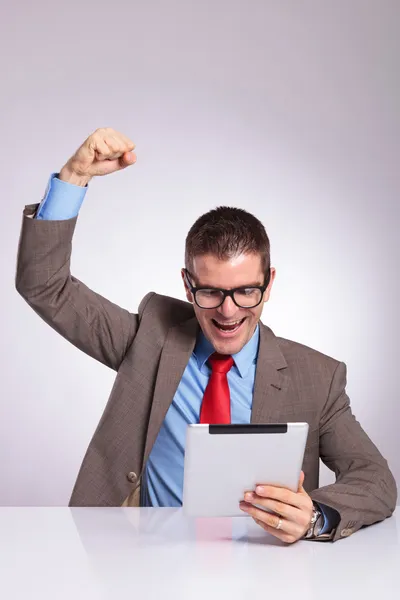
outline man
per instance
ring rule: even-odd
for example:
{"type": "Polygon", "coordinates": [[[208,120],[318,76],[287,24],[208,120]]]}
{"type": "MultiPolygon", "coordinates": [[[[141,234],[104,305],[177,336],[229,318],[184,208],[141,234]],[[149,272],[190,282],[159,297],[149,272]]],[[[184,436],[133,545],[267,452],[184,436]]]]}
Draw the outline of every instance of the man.
{"type": "Polygon", "coordinates": [[[182,277],[188,303],[149,292],[140,304],[138,314],[133,314],[102,298],[70,274],[71,243],[80,206],[92,177],[111,173],[136,163],[133,142],[114,129],[98,129],[83,143],[58,174],[53,174],[42,204],[25,206],[19,250],[16,280],[17,290],[45,321],[80,349],[118,372],[108,403],[83,461],[70,502],[70,506],[180,506],[182,499],[185,430],[188,423],[205,422],[262,423],[307,421],[310,427],[298,492],[271,486],[267,483],[246,494],[239,506],[267,531],[288,544],[300,539],[335,540],[345,537],[365,526],[389,517],[396,507],[396,485],[387,463],[352,415],[345,389],[346,365],[304,346],[276,337],[260,320],[263,305],[269,299],[276,272],[270,265],[269,239],[262,224],[252,215],[240,209],[221,207],[200,217],[188,233],[182,277]],[[334,484],[318,489],[319,457],[337,476],[334,484]],[[271,514],[256,507],[257,503],[275,512],[271,514]],[[216,379],[224,389],[216,394],[216,379]]]}

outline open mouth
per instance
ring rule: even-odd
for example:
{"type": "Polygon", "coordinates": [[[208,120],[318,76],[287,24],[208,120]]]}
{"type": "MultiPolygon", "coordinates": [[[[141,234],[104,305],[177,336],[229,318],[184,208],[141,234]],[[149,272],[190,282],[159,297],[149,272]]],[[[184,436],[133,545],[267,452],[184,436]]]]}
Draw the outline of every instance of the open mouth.
{"type": "Polygon", "coordinates": [[[233,335],[241,328],[246,318],[245,316],[243,319],[222,323],[213,319],[212,320],[213,324],[218,331],[224,335],[233,335]]]}

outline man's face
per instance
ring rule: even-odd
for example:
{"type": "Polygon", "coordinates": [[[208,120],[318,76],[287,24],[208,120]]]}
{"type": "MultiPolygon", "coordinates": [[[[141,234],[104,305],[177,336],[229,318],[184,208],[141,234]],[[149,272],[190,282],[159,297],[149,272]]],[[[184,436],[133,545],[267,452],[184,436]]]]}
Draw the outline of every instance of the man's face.
{"type": "MultiPolygon", "coordinates": [[[[226,297],[222,305],[217,308],[209,309],[201,309],[194,301],[193,296],[186,284],[183,271],[182,275],[188,301],[193,303],[195,313],[205,337],[209,340],[216,352],[229,355],[238,353],[251,338],[261,315],[264,304],[269,298],[275,275],[275,269],[271,268],[271,280],[260,304],[253,308],[239,308],[233,301],[232,297],[226,297]]],[[[262,269],[260,256],[256,254],[242,254],[229,260],[219,260],[215,255],[207,255],[195,257],[191,271],[192,278],[191,283],[194,287],[229,289],[243,287],[260,286],[264,284],[265,274],[262,269]]]]}

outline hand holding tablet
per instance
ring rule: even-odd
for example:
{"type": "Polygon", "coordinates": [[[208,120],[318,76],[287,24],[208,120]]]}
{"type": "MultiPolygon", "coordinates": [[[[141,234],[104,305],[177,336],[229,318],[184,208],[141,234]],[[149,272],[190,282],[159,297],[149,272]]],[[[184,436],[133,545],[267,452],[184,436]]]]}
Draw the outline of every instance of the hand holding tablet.
{"type": "Polygon", "coordinates": [[[247,492],[244,496],[244,501],[240,503],[240,508],[251,517],[269,533],[287,543],[292,543],[304,537],[310,527],[314,506],[312,500],[303,487],[304,473],[301,471],[297,492],[282,488],[268,485],[256,486],[255,492],[247,492]],[[273,510],[273,514],[267,512],[273,510]]]}
{"type": "Polygon", "coordinates": [[[185,456],[183,502],[184,513],[190,516],[229,516],[250,515],[269,533],[285,542],[292,543],[303,537],[308,530],[313,513],[313,502],[303,487],[304,475],[301,469],[308,432],[308,423],[287,423],[289,424],[245,425],[188,425],[185,456]]]}
{"type": "Polygon", "coordinates": [[[183,508],[186,515],[193,516],[244,516],[239,503],[244,500],[245,491],[254,491],[258,484],[268,484],[297,492],[308,431],[308,423],[286,423],[288,424],[208,425],[188,425],[184,469],[183,508]]]}

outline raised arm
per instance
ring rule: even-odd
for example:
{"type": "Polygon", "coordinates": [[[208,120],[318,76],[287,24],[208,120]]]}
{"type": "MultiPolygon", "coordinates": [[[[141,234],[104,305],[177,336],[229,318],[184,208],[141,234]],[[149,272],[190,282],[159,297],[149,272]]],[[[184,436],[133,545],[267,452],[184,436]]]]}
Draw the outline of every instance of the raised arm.
{"type": "MultiPolygon", "coordinates": [[[[54,329],[78,348],[111,368],[117,370],[137,331],[141,310],[148,297],[146,297],[139,308],[139,315],[133,314],[109,301],[89,288],[71,275],[70,264],[72,240],[77,220],[77,215],[65,219],[65,206],[57,209],[56,200],[61,201],[53,196],[51,204],[50,198],[40,205],[29,205],[25,207],[18,251],[16,279],[16,289],[37,314],[54,329]],[[57,210],[64,215],[58,219],[57,210]]],[[[86,187],[93,177],[109,174],[122,169],[136,162],[133,143],[123,135],[111,129],[99,129],[90,135],[63,167],[57,178],[64,183],[64,201],[69,186],[86,187]]]]}

